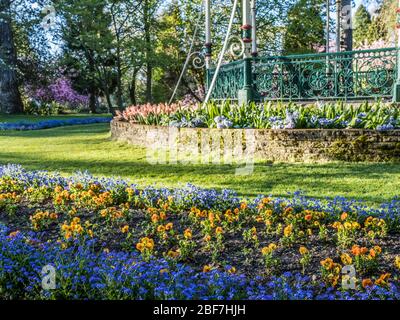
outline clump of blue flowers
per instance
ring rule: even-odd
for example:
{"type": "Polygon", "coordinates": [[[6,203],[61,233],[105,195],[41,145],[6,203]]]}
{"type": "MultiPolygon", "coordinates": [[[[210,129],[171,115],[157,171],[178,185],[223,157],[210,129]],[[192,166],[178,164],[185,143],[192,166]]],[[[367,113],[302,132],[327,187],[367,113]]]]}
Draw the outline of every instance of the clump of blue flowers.
{"type": "Polygon", "coordinates": [[[43,243],[29,235],[18,233],[10,234],[6,226],[0,224],[0,299],[88,299],[94,300],[113,299],[163,299],[167,300],[214,299],[255,299],[264,300],[355,299],[359,300],[374,299],[400,299],[399,286],[392,284],[386,288],[374,286],[362,292],[340,291],[315,285],[309,277],[298,274],[286,273],[279,277],[265,279],[261,277],[247,278],[243,275],[231,274],[223,270],[215,270],[205,273],[183,264],[173,264],[163,259],[155,259],[145,262],[135,253],[110,251],[95,252],[96,240],[89,240],[75,244],[67,248],[62,248],[58,243],[43,243]],[[55,269],[55,288],[43,290],[42,283],[44,275],[43,271],[46,266],[55,269]]]}
{"type": "Polygon", "coordinates": [[[49,120],[36,122],[32,122],[24,121],[13,123],[0,123],[0,131],[13,130],[25,131],[32,130],[38,130],[59,127],[64,126],[81,125],[101,123],[108,123],[113,119],[108,117],[94,117],[92,118],[74,118],[63,120],[49,120]]]}

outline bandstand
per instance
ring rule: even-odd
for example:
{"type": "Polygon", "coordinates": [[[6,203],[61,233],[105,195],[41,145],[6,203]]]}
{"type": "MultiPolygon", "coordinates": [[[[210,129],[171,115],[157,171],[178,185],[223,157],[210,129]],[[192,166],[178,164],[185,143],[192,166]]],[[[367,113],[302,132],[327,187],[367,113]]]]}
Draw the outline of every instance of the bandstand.
{"type": "MultiPolygon", "coordinates": [[[[346,18],[343,14],[338,14],[336,31],[337,35],[337,52],[329,52],[329,34],[325,53],[282,56],[263,56],[258,54],[257,43],[257,25],[256,0],[238,0],[233,1],[231,16],[225,40],[217,61],[213,61],[212,14],[213,14],[211,0],[204,0],[203,6],[205,13],[205,52],[206,84],[207,92],[205,103],[211,100],[234,100],[240,103],[257,102],[269,100],[288,101],[308,101],[331,100],[355,101],[376,100],[380,99],[400,102],[400,85],[399,58],[400,36],[396,47],[372,50],[352,51],[352,27],[340,28],[346,18]],[[233,20],[241,1],[242,17],[241,38],[231,36],[233,20]],[[235,45],[236,59],[225,64],[223,57],[227,50],[233,37],[237,41],[235,45]]],[[[338,0],[337,12],[345,6],[350,9],[350,0],[338,0]]],[[[400,10],[397,10],[397,29],[400,29],[400,10]]]]}

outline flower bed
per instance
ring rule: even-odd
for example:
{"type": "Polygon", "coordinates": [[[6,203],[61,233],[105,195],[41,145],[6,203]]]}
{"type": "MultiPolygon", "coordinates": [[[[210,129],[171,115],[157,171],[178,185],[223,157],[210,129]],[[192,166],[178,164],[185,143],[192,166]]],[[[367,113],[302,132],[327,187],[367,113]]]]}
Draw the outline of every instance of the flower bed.
{"type": "Polygon", "coordinates": [[[272,102],[268,102],[264,104],[252,104],[240,106],[226,102],[219,104],[211,103],[204,107],[197,105],[182,105],[178,104],[168,105],[163,104],[157,105],[142,105],[129,107],[122,112],[118,112],[115,118],[118,121],[131,122],[149,125],[200,128],[206,127],[223,129],[228,128],[285,129],[370,129],[383,131],[387,130],[400,129],[400,110],[396,104],[384,104],[379,102],[371,104],[365,103],[354,106],[340,102],[335,104],[331,103],[325,104],[303,105],[291,103],[287,104],[272,102]]]}
{"type": "Polygon", "coordinates": [[[0,131],[13,130],[27,131],[28,130],[36,130],[52,128],[63,126],[80,125],[92,124],[99,123],[109,123],[111,120],[111,118],[101,117],[95,117],[93,118],[74,118],[63,120],[48,120],[36,122],[31,122],[25,121],[13,123],[0,123],[0,131]]]}
{"type": "Polygon", "coordinates": [[[0,166],[0,256],[0,296],[4,298],[127,299],[372,299],[400,299],[398,279],[400,264],[400,220],[400,200],[396,199],[375,209],[341,198],[326,200],[309,199],[297,192],[287,199],[261,196],[253,200],[238,198],[234,192],[199,189],[190,185],[182,189],[168,189],[142,188],[121,179],[97,179],[84,172],[68,178],[42,172],[29,172],[16,165],[0,166]],[[40,270],[46,265],[53,265],[56,271],[56,290],[42,290],[40,270]],[[341,272],[344,265],[353,265],[355,269],[355,289],[343,289],[341,272]]]}

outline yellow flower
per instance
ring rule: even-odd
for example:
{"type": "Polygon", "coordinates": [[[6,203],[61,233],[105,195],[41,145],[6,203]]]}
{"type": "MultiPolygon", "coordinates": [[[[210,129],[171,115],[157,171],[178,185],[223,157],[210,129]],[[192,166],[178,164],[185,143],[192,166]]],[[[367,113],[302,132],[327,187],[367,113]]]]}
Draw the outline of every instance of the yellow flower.
{"type": "Polygon", "coordinates": [[[151,220],[153,223],[157,223],[159,220],[159,216],[157,214],[153,214],[151,218],[151,220]]]}
{"type": "Polygon", "coordinates": [[[223,231],[222,227],[217,227],[215,230],[215,232],[218,236],[218,234],[222,234],[223,232],[223,231]]]}
{"type": "Polygon", "coordinates": [[[323,268],[324,266],[324,268],[329,270],[330,269],[334,266],[333,260],[331,258],[327,258],[327,259],[321,261],[320,263],[323,268]]]}
{"type": "Polygon", "coordinates": [[[146,237],[147,238],[142,239],[143,244],[147,247],[146,248],[150,249],[151,251],[154,247],[154,240],[146,237]]]}
{"type": "Polygon", "coordinates": [[[228,269],[228,273],[231,274],[235,274],[237,270],[236,269],[235,267],[232,267],[228,269]]]}
{"type": "Polygon", "coordinates": [[[341,220],[343,221],[347,219],[348,215],[345,211],[344,213],[341,214],[341,220]]]}
{"type": "Polygon", "coordinates": [[[352,228],[355,229],[360,229],[361,226],[360,225],[358,222],[352,222],[352,228]]]}
{"type": "Polygon", "coordinates": [[[169,222],[171,223],[167,223],[165,226],[165,230],[169,231],[170,230],[173,228],[173,223],[169,222]]]}
{"type": "Polygon", "coordinates": [[[383,249],[379,246],[374,246],[374,248],[373,248],[376,252],[377,254],[381,254],[382,250],[383,249]]]}
{"type": "Polygon", "coordinates": [[[335,221],[332,225],[333,228],[336,229],[341,229],[342,227],[342,223],[338,221],[335,221]]]}
{"type": "Polygon", "coordinates": [[[164,232],[165,232],[166,228],[165,226],[161,225],[160,224],[157,228],[157,232],[161,233],[164,232]]]}
{"type": "Polygon", "coordinates": [[[14,238],[21,232],[19,231],[14,231],[16,232],[11,232],[9,235],[10,238],[14,238]]]}
{"type": "Polygon", "coordinates": [[[58,217],[59,216],[55,213],[51,213],[50,216],[51,219],[56,220],[58,217]]]}
{"type": "Polygon", "coordinates": [[[344,223],[344,228],[348,230],[352,229],[352,223],[347,221],[344,223]]]}
{"type": "Polygon", "coordinates": [[[271,243],[271,245],[270,243],[268,247],[273,251],[276,250],[277,246],[275,243],[271,243]]]}
{"type": "Polygon", "coordinates": [[[147,237],[143,237],[145,238],[141,238],[140,242],[136,245],[137,250],[141,251],[142,252],[146,249],[150,250],[151,251],[154,247],[154,240],[147,237]]]}
{"type": "Polygon", "coordinates": [[[206,273],[211,271],[212,269],[213,268],[209,265],[205,265],[203,268],[203,272],[206,273]]]}
{"type": "Polygon", "coordinates": [[[141,253],[143,251],[145,247],[143,243],[140,242],[136,244],[136,249],[140,251],[141,253]]]}
{"type": "Polygon", "coordinates": [[[344,265],[351,265],[352,263],[352,259],[349,254],[345,253],[344,252],[341,256],[341,260],[344,265]]]}
{"type": "Polygon", "coordinates": [[[184,235],[185,239],[186,239],[188,240],[192,238],[192,233],[191,229],[187,228],[189,229],[187,229],[184,231],[184,235]]]}
{"type": "Polygon", "coordinates": [[[276,244],[272,243],[267,246],[268,247],[263,247],[261,250],[262,255],[266,255],[270,254],[274,251],[276,250],[277,246],[276,244]]]}
{"type": "Polygon", "coordinates": [[[291,224],[287,226],[284,229],[284,235],[285,237],[289,237],[292,234],[293,228],[291,224]]]}
{"type": "Polygon", "coordinates": [[[301,255],[305,255],[305,254],[309,253],[309,251],[306,247],[302,246],[299,248],[299,251],[301,255]]]}
{"type": "Polygon", "coordinates": [[[395,259],[395,264],[396,268],[400,270],[400,256],[396,256],[395,259]]]}
{"type": "Polygon", "coordinates": [[[170,257],[172,258],[176,258],[180,255],[180,251],[179,250],[173,251],[174,250],[169,250],[167,254],[169,258],[170,257]]]}
{"type": "Polygon", "coordinates": [[[130,226],[126,225],[122,227],[121,230],[122,233],[127,233],[129,231],[129,227],[130,226]]]}

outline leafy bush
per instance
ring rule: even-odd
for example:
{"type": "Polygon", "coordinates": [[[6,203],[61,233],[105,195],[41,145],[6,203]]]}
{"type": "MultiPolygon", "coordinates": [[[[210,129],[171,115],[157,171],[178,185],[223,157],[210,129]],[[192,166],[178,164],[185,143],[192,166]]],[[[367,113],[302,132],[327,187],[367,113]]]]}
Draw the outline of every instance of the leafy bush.
{"type": "Polygon", "coordinates": [[[56,115],[61,113],[64,109],[64,107],[60,104],[56,102],[41,102],[37,100],[32,99],[28,99],[25,103],[24,110],[26,114],[43,116],[56,115]]]}

